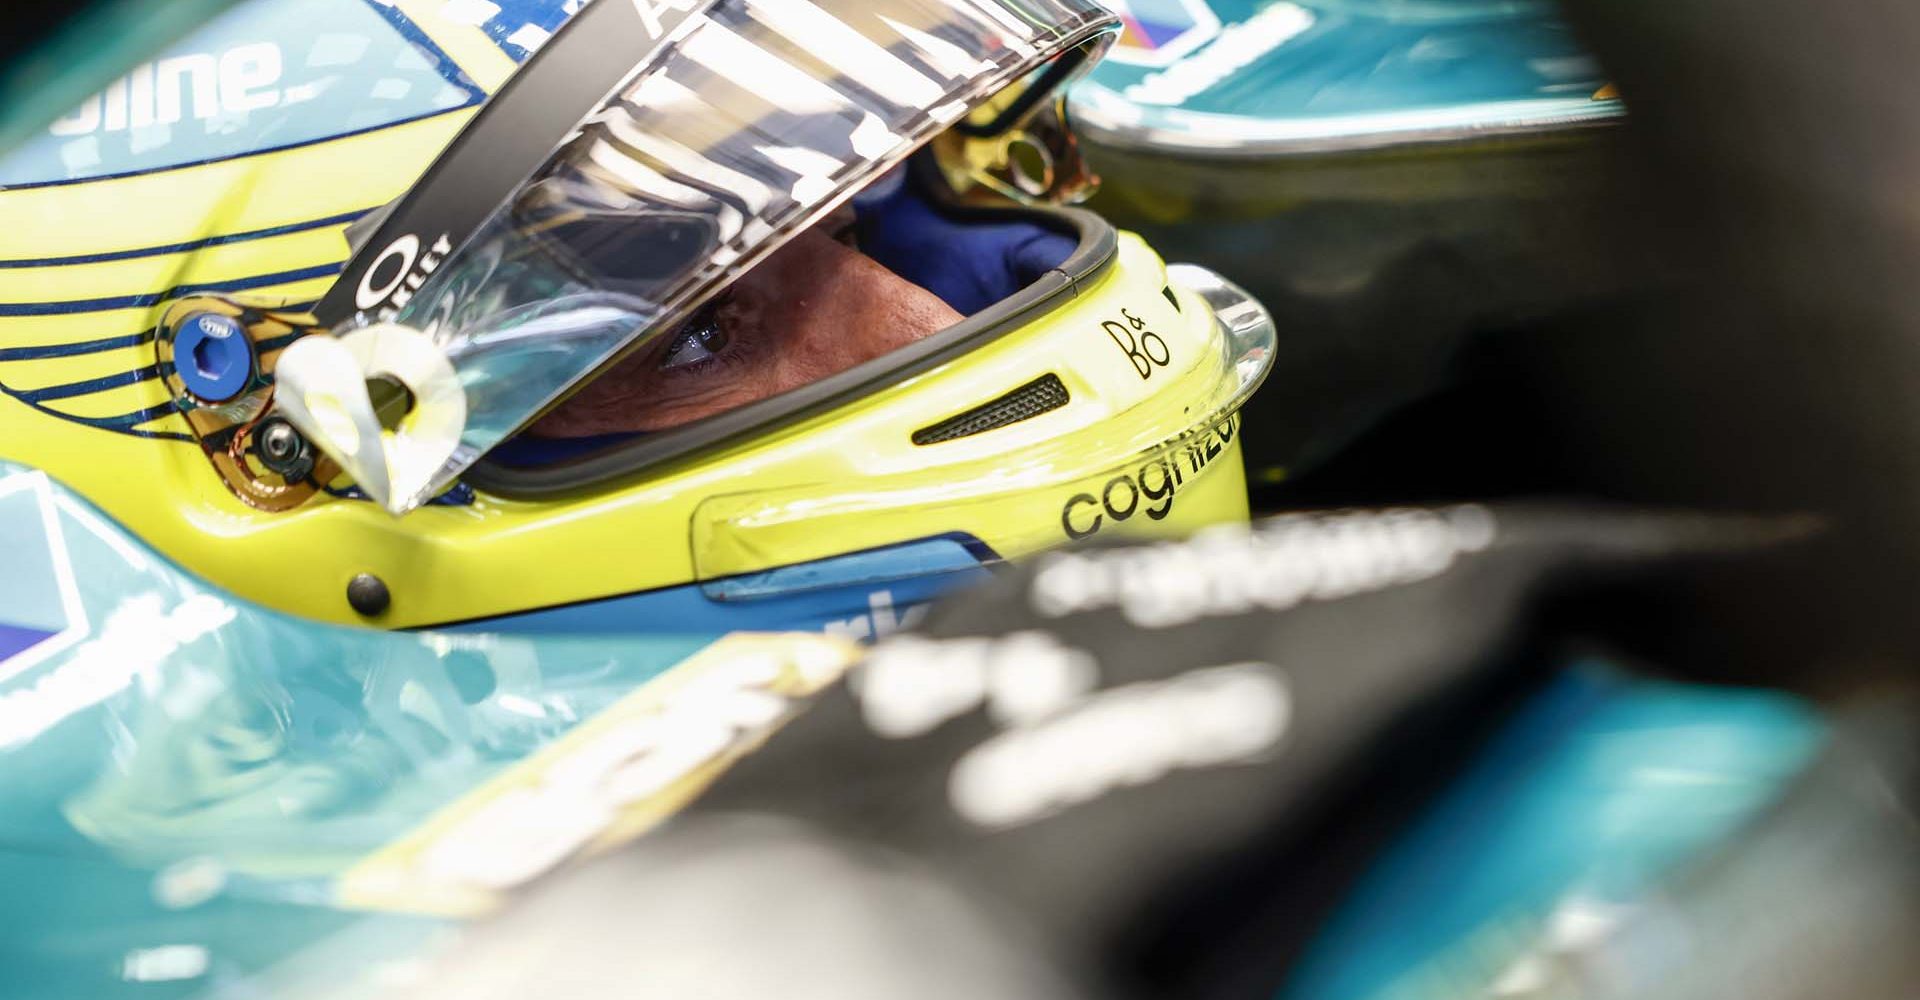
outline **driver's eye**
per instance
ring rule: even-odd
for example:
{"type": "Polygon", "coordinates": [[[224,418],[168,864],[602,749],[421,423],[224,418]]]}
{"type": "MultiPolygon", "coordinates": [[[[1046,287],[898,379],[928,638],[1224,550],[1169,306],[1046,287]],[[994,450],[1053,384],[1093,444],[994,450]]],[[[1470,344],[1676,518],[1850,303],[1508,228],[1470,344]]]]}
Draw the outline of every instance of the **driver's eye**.
{"type": "Polygon", "coordinates": [[[712,316],[708,314],[685,330],[669,347],[662,358],[659,366],[661,370],[671,370],[690,366],[715,358],[727,345],[728,337],[712,316]]]}

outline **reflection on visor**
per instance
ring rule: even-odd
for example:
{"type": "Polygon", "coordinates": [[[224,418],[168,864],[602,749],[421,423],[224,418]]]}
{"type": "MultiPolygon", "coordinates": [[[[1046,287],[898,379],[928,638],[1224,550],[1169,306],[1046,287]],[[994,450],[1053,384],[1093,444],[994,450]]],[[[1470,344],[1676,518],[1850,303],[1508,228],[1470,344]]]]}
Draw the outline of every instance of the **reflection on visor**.
{"type": "MultiPolygon", "coordinates": [[[[1088,0],[724,0],[681,20],[661,49],[573,132],[568,142],[461,247],[418,235],[392,267],[370,269],[359,282],[361,322],[388,320],[428,335],[447,358],[466,402],[464,423],[429,440],[428,426],[452,427],[442,416],[410,414],[390,433],[423,438],[404,450],[331,438],[322,423],[287,414],[349,471],[401,455],[429,466],[361,476],[361,486],[396,514],[418,505],[604,364],[674,329],[700,302],[929,139],[1010,84],[1029,78],[1049,60],[1118,26],[1112,15],[1088,0]],[[419,487],[380,496],[380,483],[419,487]]],[[[276,367],[283,398],[296,397],[312,387],[297,343],[276,367]]],[[[567,58],[564,32],[532,63],[529,72],[567,58]]],[[[442,395],[429,386],[409,386],[418,400],[442,395]]]]}

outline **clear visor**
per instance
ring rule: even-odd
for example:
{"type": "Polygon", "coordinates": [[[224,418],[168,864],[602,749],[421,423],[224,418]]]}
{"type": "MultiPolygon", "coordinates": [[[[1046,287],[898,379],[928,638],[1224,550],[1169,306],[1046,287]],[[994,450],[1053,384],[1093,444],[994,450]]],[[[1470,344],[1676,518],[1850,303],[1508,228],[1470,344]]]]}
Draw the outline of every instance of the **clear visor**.
{"type": "MultiPolygon", "coordinates": [[[[417,506],[604,366],[676,330],[704,300],[934,136],[1016,85],[1048,91],[1062,82],[1046,65],[1079,46],[1103,39],[1118,22],[1093,0],[721,0],[683,22],[672,39],[578,127],[569,141],[462,246],[402,245],[390,265],[367,273],[371,284],[419,282],[375,323],[334,337],[308,337],[288,348],[277,364],[278,406],[372,496],[396,514],[417,506]],[[365,390],[369,380],[399,382],[411,399],[407,416],[382,425],[365,390]]],[[[1016,97],[992,102],[1009,119],[1043,104],[1016,97]]]]}

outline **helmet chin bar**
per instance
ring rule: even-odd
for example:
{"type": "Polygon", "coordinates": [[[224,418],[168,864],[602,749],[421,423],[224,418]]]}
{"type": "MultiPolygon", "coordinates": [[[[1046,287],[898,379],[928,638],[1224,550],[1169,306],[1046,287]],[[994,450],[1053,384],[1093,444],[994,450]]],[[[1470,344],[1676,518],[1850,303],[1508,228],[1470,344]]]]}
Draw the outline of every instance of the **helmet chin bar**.
{"type": "Polygon", "coordinates": [[[283,311],[273,304],[202,294],[180,300],[167,310],[156,331],[156,350],[161,376],[174,407],[185,417],[202,450],[226,486],[247,505],[270,512],[289,510],[305,502],[341,472],[339,465],[313,447],[289,422],[269,414],[274,394],[273,369],[281,352],[297,339],[318,329],[305,314],[283,311]]]}
{"type": "MultiPolygon", "coordinates": [[[[1172,510],[1176,492],[1208,469],[1213,456],[1237,436],[1241,407],[1263,383],[1273,368],[1278,333],[1272,315],[1245,290],[1204,267],[1175,263],[1165,267],[1168,282],[1196,295],[1206,306],[1221,354],[1200,369],[1211,373],[1207,404],[1183,410],[1175,428],[1142,403],[1135,414],[1111,413],[1094,426],[1022,450],[865,479],[856,491],[830,481],[716,495],[699,503],[691,526],[695,576],[716,600],[730,599],[780,565],[835,556],[832,539],[905,540],[922,531],[928,511],[939,511],[946,523],[976,523],[1029,497],[1079,493],[1089,501],[1104,500],[1124,485],[1125,508],[1108,512],[1115,522],[1142,513],[1141,521],[1161,519],[1172,510]]],[[[1043,517],[1006,524],[995,539],[1011,553],[1031,552],[1092,536],[1098,525],[1096,511],[1071,501],[1054,519],[1043,517]]],[[[869,576],[862,583],[884,582],[885,576],[869,576]]]]}

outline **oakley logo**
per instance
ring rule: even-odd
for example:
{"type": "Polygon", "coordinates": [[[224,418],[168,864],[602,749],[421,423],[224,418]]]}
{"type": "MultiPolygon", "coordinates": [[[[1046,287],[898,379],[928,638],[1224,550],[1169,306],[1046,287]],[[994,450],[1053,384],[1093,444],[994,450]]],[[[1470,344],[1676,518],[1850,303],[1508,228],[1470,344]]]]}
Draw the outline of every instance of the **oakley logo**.
{"type": "Polygon", "coordinates": [[[386,247],[364,273],[356,291],[355,304],[360,311],[369,311],[386,304],[380,315],[382,319],[389,319],[401,308],[405,307],[427,278],[438,268],[452,248],[449,238],[443,233],[423,255],[419,236],[410,233],[397,238],[386,247]]]}
{"type": "Polygon", "coordinates": [[[1133,315],[1123,308],[1121,314],[1125,322],[1110,320],[1101,322],[1102,328],[1120,349],[1143,380],[1149,379],[1157,368],[1167,366],[1171,361],[1170,349],[1161,336],[1148,329],[1145,321],[1133,315]]]}

